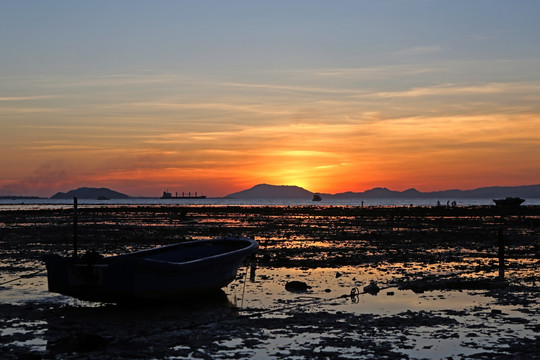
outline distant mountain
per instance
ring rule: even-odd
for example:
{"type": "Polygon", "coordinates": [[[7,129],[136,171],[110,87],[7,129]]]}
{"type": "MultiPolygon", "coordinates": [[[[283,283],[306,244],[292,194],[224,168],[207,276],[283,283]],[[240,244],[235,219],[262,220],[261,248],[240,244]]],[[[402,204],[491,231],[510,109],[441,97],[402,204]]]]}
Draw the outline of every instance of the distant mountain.
{"type": "MultiPolygon", "coordinates": [[[[375,188],[361,192],[348,192],[333,194],[321,194],[323,199],[361,199],[388,198],[397,199],[430,198],[444,200],[450,200],[468,198],[485,198],[489,199],[510,197],[533,198],[537,199],[540,198],[540,185],[529,185],[525,186],[503,187],[485,187],[472,190],[460,190],[456,189],[431,192],[421,192],[413,188],[402,191],[395,191],[382,187],[375,188]]],[[[297,186],[280,186],[264,184],[260,184],[246,190],[231,194],[225,198],[253,199],[257,198],[278,199],[311,199],[314,193],[297,186]]]]}
{"type": "Polygon", "coordinates": [[[51,199],[70,199],[74,197],[81,199],[96,199],[100,198],[117,199],[126,199],[130,197],[125,194],[106,188],[96,188],[82,187],[77,189],[68,191],[67,193],[59,192],[52,196],[51,199]]]}
{"type": "Polygon", "coordinates": [[[470,190],[460,190],[456,189],[431,192],[421,192],[415,189],[409,189],[402,192],[398,191],[393,191],[386,188],[376,188],[362,192],[349,192],[332,195],[328,194],[322,195],[327,197],[344,199],[345,198],[357,198],[361,199],[380,198],[431,198],[451,200],[462,198],[493,198],[520,197],[525,199],[530,198],[540,198],[540,185],[528,185],[526,186],[502,187],[486,187],[470,190]]]}
{"type": "Polygon", "coordinates": [[[310,199],[313,197],[313,193],[297,186],[277,185],[259,184],[249,189],[227,195],[226,198],[251,199],[310,199]]]}

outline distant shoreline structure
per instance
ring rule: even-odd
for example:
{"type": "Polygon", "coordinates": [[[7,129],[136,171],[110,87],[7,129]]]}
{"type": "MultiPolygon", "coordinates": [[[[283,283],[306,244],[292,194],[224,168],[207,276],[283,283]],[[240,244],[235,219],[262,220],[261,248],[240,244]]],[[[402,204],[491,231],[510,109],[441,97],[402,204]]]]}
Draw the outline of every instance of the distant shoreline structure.
{"type": "Polygon", "coordinates": [[[176,192],[174,197],[168,190],[163,192],[163,195],[159,198],[162,199],[206,199],[206,195],[199,195],[196,191],[193,195],[189,191],[186,195],[183,191],[181,195],[179,195],[176,192]]]}
{"type": "Polygon", "coordinates": [[[1,197],[0,195],[0,199],[5,200],[23,200],[28,199],[26,200],[43,199],[49,199],[46,197],[34,196],[30,196],[8,195],[2,195],[1,197]]]}
{"type": "Polygon", "coordinates": [[[516,197],[507,197],[504,199],[493,199],[493,200],[497,206],[513,207],[517,207],[521,205],[526,200],[516,197]]]}

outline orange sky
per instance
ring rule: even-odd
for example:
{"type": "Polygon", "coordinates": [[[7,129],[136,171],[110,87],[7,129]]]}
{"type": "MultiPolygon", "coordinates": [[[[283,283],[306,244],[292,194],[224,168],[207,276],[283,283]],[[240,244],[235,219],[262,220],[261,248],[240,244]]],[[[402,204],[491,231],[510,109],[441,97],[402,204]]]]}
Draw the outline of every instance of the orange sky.
{"type": "MultiPolygon", "coordinates": [[[[173,192],[197,192],[220,197],[258,184],[297,185],[314,192],[364,191],[380,185],[397,191],[413,187],[421,191],[540,184],[540,40],[527,34],[540,32],[536,20],[510,4],[507,9],[481,11],[487,22],[483,23],[473,16],[477,8],[470,8],[471,16],[453,24],[443,14],[463,16],[461,7],[410,0],[407,8],[392,1],[347,3],[342,10],[320,1],[306,9],[296,5],[289,9],[274,4],[243,7],[236,1],[207,18],[185,15],[186,19],[167,18],[168,9],[146,8],[147,3],[135,1],[129,11],[118,4],[111,11],[127,12],[121,21],[101,10],[106,3],[97,2],[83,11],[76,6],[58,8],[57,12],[11,4],[0,17],[7,34],[0,41],[6,61],[0,64],[0,195],[49,195],[83,186],[106,187],[135,196],[158,196],[166,189],[173,192]],[[513,12],[519,21],[497,22],[508,12],[513,12]],[[416,18],[418,9],[433,15],[430,19],[416,18]],[[31,24],[28,12],[36,16],[31,24]]],[[[199,5],[190,3],[188,10],[201,15],[199,5]]]]}

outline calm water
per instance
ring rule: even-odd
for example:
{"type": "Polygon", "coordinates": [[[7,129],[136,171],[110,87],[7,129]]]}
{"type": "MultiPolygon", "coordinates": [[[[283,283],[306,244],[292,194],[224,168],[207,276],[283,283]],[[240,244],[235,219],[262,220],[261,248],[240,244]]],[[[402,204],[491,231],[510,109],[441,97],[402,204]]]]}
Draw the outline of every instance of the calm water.
{"type": "MultiPolygon", "coordinates": [[[[316,203],[310,199],[238,199],[218,198],[196,199],[171,199],[149,198],[133,198],[129,199],[115,199],[107,200],[85,199],[78,199],[79,205],[101,205],[105,206],[114,205],[169,205],[173,204],[182,205],[220,205],[243,206],[363,206],[435,206],[439,200],[442,206],[455,201],[458,206],[483,205],[494,205],[493,200],[489,198],[453,199],[386,199],[324,199],[316,203]]],[[[73,200],[69,199],[20,199],[14,200],[4,199],[0,199],[0,210],[12,210],[16,207],[29,208],[51,208],[73,206],[73,200]]],[[[523,205],[540,205],[540,199],[526,199],[523,205]]]]}

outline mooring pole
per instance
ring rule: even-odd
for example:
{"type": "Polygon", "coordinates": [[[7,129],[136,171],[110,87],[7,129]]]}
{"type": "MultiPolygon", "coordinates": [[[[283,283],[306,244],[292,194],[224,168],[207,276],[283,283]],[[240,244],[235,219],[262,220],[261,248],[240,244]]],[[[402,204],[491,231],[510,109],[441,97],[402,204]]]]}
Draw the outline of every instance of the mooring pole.
{"type": "Polygon", "coordinates": [[[498,232],[498,250],[499,272],[499,278],[500,280],[504,280],[505,274],[505,247],[504,236],[504,232],[502,228],[500,228],[498,232]]]}
{"type": "Polygon", "coordinates": [[[255,282],[256,276],[257,263],[256,258],[255,259],[254,257],[250,259],[250,282],[255,282]]]}
{"type": "Polygon", "coordinates": [[[78,218],[77,201],[77,197],[74,197],[74,206],[73,225],[73,248],[74,252],[73,253],[73,257],[75,258],[77,257],[77,253],[78,247],[77,249],[78,244],[77,237],[77,228],[78,218]]]}

